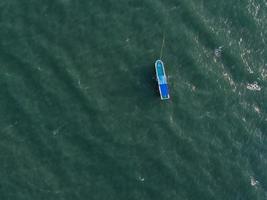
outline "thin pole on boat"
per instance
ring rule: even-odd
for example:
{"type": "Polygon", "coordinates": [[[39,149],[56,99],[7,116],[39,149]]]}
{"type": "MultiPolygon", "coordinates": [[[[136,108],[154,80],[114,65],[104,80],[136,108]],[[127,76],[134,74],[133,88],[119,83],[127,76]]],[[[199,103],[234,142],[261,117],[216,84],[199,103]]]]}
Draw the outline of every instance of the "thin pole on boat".
{"type": "Polygon", "coordinates": [[[160,61],[162,59],[163,49],[165,42],[165,30],[163,34],[163,35],[161,48],[160,55],[160,61]]]}

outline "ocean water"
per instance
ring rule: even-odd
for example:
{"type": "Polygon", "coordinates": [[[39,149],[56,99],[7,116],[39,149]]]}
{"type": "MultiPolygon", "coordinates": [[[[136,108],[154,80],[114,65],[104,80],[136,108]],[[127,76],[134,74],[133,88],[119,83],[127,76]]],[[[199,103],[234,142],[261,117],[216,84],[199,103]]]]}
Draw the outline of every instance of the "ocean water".
{"type": "Polygon", "coordinates": [[[206,0],[90,0],[48,0],[44,1],[24,0],[1,0],[0,5],[0,161],[0,200],[174,200],[267,200],[267,4],[267,0],[226,0],[222,1],[206,0]],[[160,100],[154,75],[154,61],[160,57],[161,47],[163,43],[162,56],[168,78],[171,99],[167,101],[160,100]]]}

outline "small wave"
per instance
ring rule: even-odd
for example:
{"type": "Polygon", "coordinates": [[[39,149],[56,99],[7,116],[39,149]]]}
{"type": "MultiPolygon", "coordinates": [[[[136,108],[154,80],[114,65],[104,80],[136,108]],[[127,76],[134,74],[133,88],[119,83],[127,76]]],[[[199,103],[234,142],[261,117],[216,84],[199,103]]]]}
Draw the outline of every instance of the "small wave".
{"type": "MultiPolygon", "coordinates": [[[[267,70],[263,69],[262,68],[261,75],[263,79],[267,79],[267,70]]],[[[266,66],[267,68],[267,65],[265,65],[266,66]]]]}

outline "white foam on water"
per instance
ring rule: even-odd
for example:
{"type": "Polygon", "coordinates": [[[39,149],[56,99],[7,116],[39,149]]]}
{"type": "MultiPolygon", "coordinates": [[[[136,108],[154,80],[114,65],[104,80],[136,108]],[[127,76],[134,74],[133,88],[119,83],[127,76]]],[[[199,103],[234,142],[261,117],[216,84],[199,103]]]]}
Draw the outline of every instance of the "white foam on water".
{"type": "Polygon", "coordinates": [[[243,40],[244,39],[240,38],[238,44],[239,42],[239,46],[240,46],[243,40]]]}
{"type": "Polygon", "coordinates": [[[252,176],[250,178],[251,187],[252,186],[256,186],[260,183],[252,176]]]}
{"type": "Polygon", "coordinates": [[[258,113],[260,113],[260,111],[259,107],[258,107],[254,105],[255,106],[253,106],[255,111],[258,113]]]}
{"type": "Polygon", "coordinates": [[[195,91],[196,90],[196,86],[192,85],[192,90],[195,91]]]}
{"type": "Polygon", "coordinates": [[[248,5],[247,7],[249,14],[253,16],[254,20],[258,21],[259,20],[258,17],[259,11],[261,8],[259,3],[258,3],[254,0],[250,0],[248,5]]]}
{"type": "Polygon", "coordinates": [[[144,182],[145,180],[145,178],[140,176],[138,178],[139,181],[144,182]]]}
{"type": "Polygon", "coordinates": [[[214,50],[214,53],[216,57],[220,57],[222,53],[222,50],[223,46],[220,46],[214,50]]]}
{"type": "Polygon", "coordinates": [[[251,67],[249,63],[250,53],[251,55],[251,50],[247,49],[245,49],[241,54],[241,58],[246,67],[246,68],[250,74],[253,74],[254,72],[251,67]]]}
{"type": "Polygon", "coordinates": [[[256,83],[258,82],[253,82],[255,83],[249,84],[248,83],[246,88],[249,90],[256,91],[260,91],[261,89],[261,87],[256,83]]]}
{"type": "Polygon", "coordinates": [[[236,91],[236,87],[235,83],[228,73],[226,72],[224,72],[223,75],[225,79],[229,81],[229,83],[233,88],[234,93],[236,91]]]}

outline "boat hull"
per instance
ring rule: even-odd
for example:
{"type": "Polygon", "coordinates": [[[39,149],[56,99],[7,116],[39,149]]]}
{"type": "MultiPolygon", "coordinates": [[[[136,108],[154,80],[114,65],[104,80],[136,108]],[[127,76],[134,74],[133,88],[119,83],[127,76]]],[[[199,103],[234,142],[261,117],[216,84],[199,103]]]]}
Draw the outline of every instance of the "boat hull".
{"type": "Polygon", "coordinates": [[[155,67],[157,79],[159,91],[161,100],[165,100],[170,98],[168,86],[167,79],[165,71],[164,64],[161,60],[157,60],[155,63],[155,67]]]}

